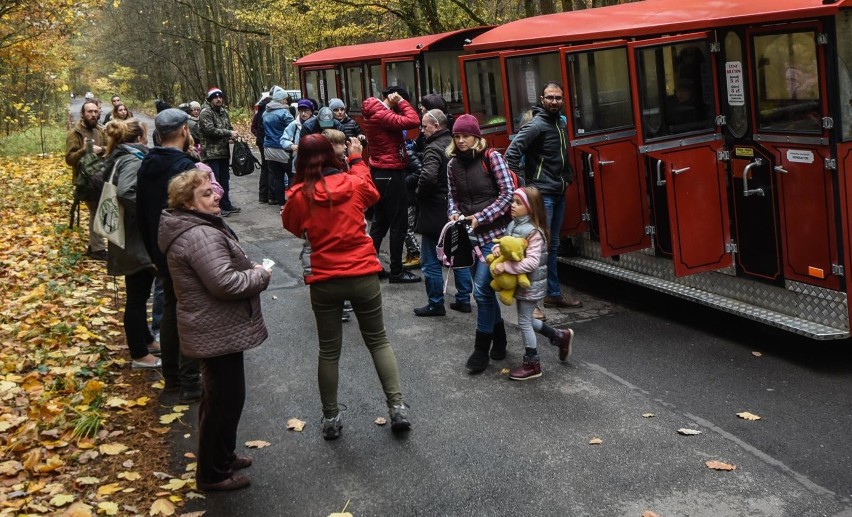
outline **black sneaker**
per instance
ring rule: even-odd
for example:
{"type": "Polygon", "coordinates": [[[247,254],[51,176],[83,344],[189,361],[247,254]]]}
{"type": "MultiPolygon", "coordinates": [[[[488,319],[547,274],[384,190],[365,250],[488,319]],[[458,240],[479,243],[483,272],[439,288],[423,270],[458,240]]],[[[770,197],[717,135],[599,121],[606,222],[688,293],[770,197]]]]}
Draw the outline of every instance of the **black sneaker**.
{"type": "Polygon", "coordinates": [[[241,212],[241,208],[236,206],[232,206],[228,211],[233,214],[239,213],[241,212]]]}
{"type": "Polygon", "coordinates": [[[413,309],[414,315],[421,317],[442,316],[446,316],[446,308],[442,305],[437,305],[429,304],[423,307],[413,309]]]}
{"type": "Polygon", "coordinates": [[[179,402],[184,403],[193,403],[199,401],[202,397],[202,388],[200,384],[180,389],[179,402]]]}
{"type": "Polygon", "coordinates": [[[387,270],[383,268],[378,274],[378,278],[381,280],[388,279],[390,275],[388,271],[387,270]]]}
{"type": "Polygon", "coordinates": [[[410,430],[411,424],[408,419],[408,414],[407,410],[408,408],[404,403],[402,404],[392,406],[389,410],[389,414],[391,422],[391,429],[395,432],[402,432],[410,430]]]}
{"type": "Polygon", "coordinates": [[[399,274],[395,275],[391,274],[389,277],[389,283],[393,284],[396,283],[414,283],[421,282],[422,278],[408,271],[403,271],[399,274]]]}
{"type": "Polygon", "coordinates": [[[226,210],[221,210],[220,212],[220,216],[224,218],[225,217],[229,217],[231,212],[226,210]]]}
{"type": "Polygon", "coordinates": [[[341,413],[330,419],[323,417],[322,422],[322,435],[325,440],[334,440],[340,437],[342,427],[341,413]]]}
{"type": "Polygon", "coordinates": [[[465,313],[472,313],[471,303],[451,302],[450,305],[450,309],[460,312],[465,313]]]}

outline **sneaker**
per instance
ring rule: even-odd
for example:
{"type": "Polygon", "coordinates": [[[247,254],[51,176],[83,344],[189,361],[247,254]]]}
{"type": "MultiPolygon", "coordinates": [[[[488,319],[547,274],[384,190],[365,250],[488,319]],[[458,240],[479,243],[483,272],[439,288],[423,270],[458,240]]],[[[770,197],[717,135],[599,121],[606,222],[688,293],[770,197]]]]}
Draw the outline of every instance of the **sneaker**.
{"type": "Polygon", "coordinates": [[[550,340],[551,344],[559,347],[559,357],[560,361],[564,361],[572,354],[572,343],[574,335],[574,331],[570,328],[565,330],[556,329],[556,337],[550,340]]]}
{"type": "Polygon", "coordinates": [[[390,276],[389,272],[385,269],[383,268],[378,274],[378,278],[381,280],[388,279],[390,276]]]}
{"type": "Polygon", "coordinates": [[[407,410],[408,408],[404,403],[402,404],[392,406],[389,410],[389,414],[391,422],[391,429],[395,432],[402,432],[410,430],[411,425],[408,419],[408,414],[407,410]]]}
{"type": "Polygon", "coordinates": [[[344,305],[343,309],[345,313],[346,312],[352,313],[354,310],[353,305],[352,307],[351,301],[346,300],[345,302],[344,300],[344,305]]]}
{"type": "Polygon", "coordinates": [[[421,261],[419,256],[412,256],[412,257],[403,262],[403,268],[407,270],[420,268],[421,261]]]}
{"type": "Polygon", "coordinates": [[[415,315],[420,317],[441,316],[446,316],[446,308],[442,305],[437,305],[429,304],[423,307],[413,309],[415,315]]]}
{"type": "Polygon", "coordinates": [[[471,303],[455,302],[451,302],[450,305],[450,309],[463,313],[472,313],[471,303]]]}
{"type": "Polygon", "coordinates": [[[539,307],[535,307],[535,308],[532,315],[535,319],[542,321],[546,321],[546,317],[539,307]]]}
{"type": "Polygon", "coordinates": [[[509,378],[512,380],[520,380],[518,381],[528,380],[540,377],[542,375],[539,356],[538,355],[530,356],[525,355],[523,359],[523,364],[519,367],[512,370],[509,374],[509,378]]]}
{"type": "Polygon", "coordinates": [[[343,314],[342,312],[341,321],[344,322],[349,322],[351,319],[351,313],[344,310],[343,314]]]}
{"type": "Polygon", "coordinates": [[[241,208],[236,206],[232,206],[229,210],[230,213],[234,214],[239,213],[241,212],[241,208]]]}
{"type": "Polygon", "coordinates": [[[322,422],[322,432],[324,440],[334,440],[340,437],[342,426],[341,413],[332,418],[327,418],[323,417],[322,422]]]}
{"type": "Polygon", "coordinates": [[[221,210],[220,212],[220,216],[224,218],[227,217],[229,217],[231,212],[230,212],[226,210],[221,210]]]}
{"type": "Polygon", "coordinates": [[[422,278],[407,271],[402,271],[400,274],[394,275],[393,274],[389,275],[389,283],[393,284],[396,283],[414,283],[421,282],[422,278]]]}

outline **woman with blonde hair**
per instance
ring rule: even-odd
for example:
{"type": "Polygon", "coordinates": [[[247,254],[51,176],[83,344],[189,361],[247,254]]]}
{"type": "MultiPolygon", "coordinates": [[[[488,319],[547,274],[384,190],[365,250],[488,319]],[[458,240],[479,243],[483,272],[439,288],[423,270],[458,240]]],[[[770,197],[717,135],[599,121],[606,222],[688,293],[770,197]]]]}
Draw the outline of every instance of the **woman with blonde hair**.
{"type": "Polygon", "coordinates": [[[208,172],[192,168],[175,176],[168,185],[168,209],[163,212],[159,227],[158,246],[166,256],[177,299],[177,320],[181,352],[188,357],[199,359],[202,373],[203,392],[199,410],[199,428],[198,463],[196,476],[198,488],[205,491],[227,491],[248,487],[250,478],[233,473],[252,464],[251,458],[235,454],[237,430],[245,399],[244,351],[259,346],[268,336],[262,314],[259,295],[269,284],[272,271],[249,260],[234,234],[221,217],[220,196],[213,188],[208,172]]]}
{"type": "Polygon", "coordinates": [[[125,245],[123,249],[109,241],[108,246],[107,270],[110,275],[125,276],[126,296],[124,318],[124,328],[131,359],[131,368],[159,368],[162,362],[154,354],[159,354],[160,348],[156,342],[147,321],[147,302],[155,276],[154,267],[141,238],[136,217],[136,198],[137,174],[142,160],[147,153],[147,127],[136,119],[123,120],[114,117],[106,127],[108,140],[105,165],[105,182],[112,176],[112,181],[117,187],[118,201],[124,210],[123,222],[125,235],[125,245]]]}

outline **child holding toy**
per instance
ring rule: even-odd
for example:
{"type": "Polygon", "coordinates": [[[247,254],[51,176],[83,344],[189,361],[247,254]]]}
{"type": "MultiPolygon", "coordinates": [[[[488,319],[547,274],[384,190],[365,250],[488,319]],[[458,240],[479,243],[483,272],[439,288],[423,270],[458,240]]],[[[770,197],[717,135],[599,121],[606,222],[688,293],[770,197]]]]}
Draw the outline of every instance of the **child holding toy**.
{"type": "MultiPolygon", "coordinates": [[[[552,345],[559,347],[559,359],[564,362],[571,353],[572,341],[574,334],[572,329],[555,329],[534,318],[533,313],[537,302],[545,297],[547,286],[547,243],[549,236],[546,215],[541,193],[534,187],[525,187],[514,190],[511,208],[512,222],[507,226],[506,235],[527,239],[527,246],[524,258],[516,262],[506,260],[495,264],[493,273],[527,274],[530,283],[529,287],[518,287],[514,296],[517,301],[518,322],[525,348],[523,364],[510,372],[509,378],[513,380],[527,380],[542,376],[535,333],[540,333],[549,339],[552,345]]],[[[500,257],[500,246],[494,246],[492,252],[496,257],[500,257]]]]}

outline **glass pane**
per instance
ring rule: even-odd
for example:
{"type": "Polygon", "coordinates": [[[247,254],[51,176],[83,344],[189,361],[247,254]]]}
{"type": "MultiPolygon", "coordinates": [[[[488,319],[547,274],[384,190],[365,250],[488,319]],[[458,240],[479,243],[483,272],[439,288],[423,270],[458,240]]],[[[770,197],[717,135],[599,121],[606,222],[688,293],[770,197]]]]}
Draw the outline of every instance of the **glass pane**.
{"type": "Polygon", "coordinates": [[[320,72],[315,70],[305,72],[305,90],[303,94],[305,98],[319,99],[320,72]]]}
{"type": "Polygon", "coordinates": [[[363,77],[362,69],[359,65],[358,67],[350,67],[345,69],[347,89],[347,99],[344,99],[347,105],[349,112],[360,112],[362,103],[364,99],[363,77]]]}
{"type": "Polygon", "coordinates": [[[371,96],[381,99],[381,93],[383,89],[383,86],[381,70],[381,64],[373,64],[369,65],[370,79],[370,88],[371,96]]]}
{"type": "Polygon", "coordinates": [[[627,51],[624,47],[583,53],[574,55],[573,65],[570,70],[573,114],[576,135],[624,128],[633,126],[633,116],[627,58],[627,51]]]}
{"type": "Polygon", "coordinates": [[[528,55],[506,58],[506,65],[511,115],[513,123],[513,131],[517,132],[521,126],[521,120],[524,114],[538,103],[543,84],[548,81],[556,81],[561,82],[561,72],[558,53],[554,52],[544,54],[528,55]]]}
{"type": "Polygon", "coordinates": [[[314,99],[322,106],[327,105],[330,98],[339,97],[334,69],[325,69],[323,70],[314,70],[305,72],[306,82],[306,90],[305,94],[306,98],[314,99]]]}
{"type": "Polygon", "coordinates": [[[754,41],[757,85],[758,115],[758,127],[763,130],[802,132],[821,132],[821,120],[819,77],[815,38],[815,34],[809,31],[795,33],[755,36],[754,41]]]}
{"type": "Polygon", "coordinates": [[[425,80],[420,97],[430,93],[439,94],[447,102],[449,111],[455,114],[463,113],[462,89],[458,63],[458,52],[454,51],[428,52],[424,57],[425,69],[425,80]]]}
{"type": "Polygon", "coordinates": [[[713,85],[708,45],[703,41],[641,49],[637,54],[640,72],[639,89],[643,125],[647,139],[671,135],[714,129],[714,108],[713,85]]]}
{"type": "Polygon", "coordinates": [[[465,75],[467,79],[468,96],[470,103],[470,114],[474,115],[482,125],[491,125],[502,124],[506,122],[503,103],[503,91],[500,73],[500,64],[497,57],[478,60],[470,60],[465,62],[465,75]]]}
{"type": "Polygon", "coordinates": [[[400,86],[406,89],[411,96],[412,101],[416,103],[414,99],[419,98],[415,86],[414,61],[406,61],[404,62],[394,62],[386,64],[387,86],[400,86]]]}
{"type": "Polygon", "coordinates": [[[838,47],[839,90],[842,122],[842,135],[844,140],[852,140],[852,68],[852,40],[848,36],[852,28],[852,11],[844,10],[837,17],[836,40],[838,47]]]}
{"type": "Polygon", "coordinates": [[[746,97],[747,88],[745,82],[744,58],[741,39],[737,33],[730,32],[724,37],[725,79],[725,93],[721,101],[726,105],[727,122],[726,129],[733,137],[742,138],[748,130],[748,117],[746,97]]]}

